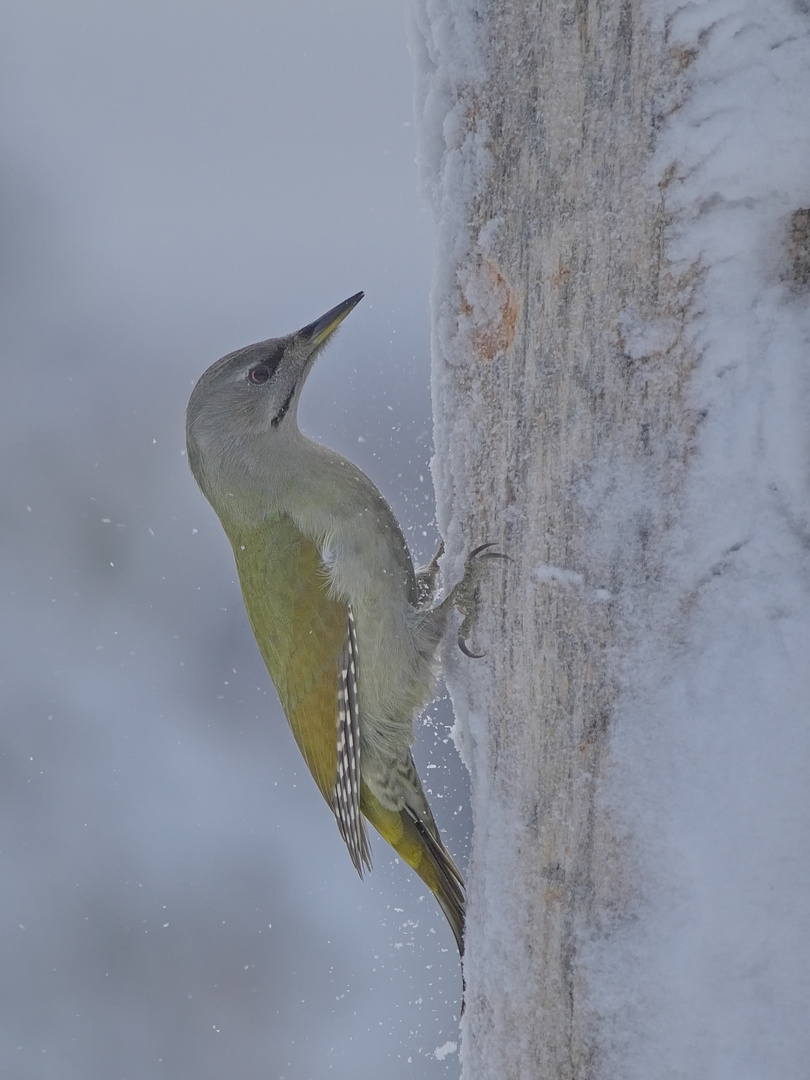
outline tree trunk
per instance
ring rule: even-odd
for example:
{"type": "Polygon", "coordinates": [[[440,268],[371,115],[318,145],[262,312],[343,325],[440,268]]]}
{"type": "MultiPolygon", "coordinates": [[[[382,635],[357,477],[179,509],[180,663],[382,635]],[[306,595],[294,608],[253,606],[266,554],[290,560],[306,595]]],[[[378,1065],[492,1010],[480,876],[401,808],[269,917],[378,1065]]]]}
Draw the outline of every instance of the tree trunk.
{"type": "MultiPolygon", "coordinates": [[[[781,682],[768,715],[797,754],[808,749],[801,719],[807,715],[810,684],[796,652],[774,676],[771,645],[783,631],[759,614],[761,575],[776,570],[763,551],[775,536],[789,565],[783,589],[807,597],[807,477],[796,464],[808,445],[798,426],[788,465],[761,475],[754,465],[757,419],[740,403],[776,338],[750,314],[759,297],[790,308],[789,265],[780,265],[789,202],[802,188],[792,171],[752,184],[763,148],[724,173],[716,161],[736,129],[716,128],[688,160],[709,118],[729,105],[711,96],[704,115],[695,100],[715,75],[744,110],[739,70],[771,61],[774,4],[705,2],[703,14],[657,21],[640,0],[549,2],[414,0],[420,166],[436,214],[438,254],[433,301],[434,478],[449,581],[456,580],[466,550],[492,540],[512,561],[489,564],[474,641],[486,660],[447,656],[460,748],[472,777],[473,819],[462,1075],[485,1080],[749,1074],[746,1026],[757,1010],[724,1004],[713,1020],[706,952],[718,947],[719,898],[701,897],[701,868],[685,866],[695,852],[710,865],[715,850],[704,837],[718,829],[716,851],[744,842],[732,804],[745,801],[744,763],[763,746],[761,711],[747,721],[748,683],[781,682]],[[745,292],[764,235],[772,263],[745,292]],[[754,639],[725,652],[749,612],[754,639]],[[704,1037],[719,1055],[693,1059],[691,1045],[704,1037]],[[748,509],[721,510],[730,483],[748,509]],[[746,232],[745,199],[759,209],[756,232],[746,232]],[[780,485],[785,511],[767,497],[768,483],[780,485]],[[742,268],[739,289],[728,276],[729,258],[742,268]],[[691,974],[678,965],[680,949],[697,965],[691,974]],[[711,180],[702,185],[693,178],[708,161],[711,180]],[[757,490],[764,518],[745,500],[757,490]],[[727,1033],[740,1029],[737,1047],[726,1047],[727,1033]]],[[[807,401],[799,366],[772,361],[771,375],[807,401]]],[[[804,1054],[808,1038],[786,1022],[772,1040],[804,1054]]],[[[787,803],[808,818],[801,780],[791,775],[787,803]]],[[[807,610],[793,598],[798,640],[809,643],[807,610]]],[[[802,65],[794,57],[785,77],[797,95],[802,65]]],[[[776,762],[763,782],[771,791],[785,779],[776,762]]],[[[710,968],[734,988],[733,962],[710,968]]],[[[808,20],[788,3],[778,13],[784,22],[808,20]]],[[[805,901],[794,924],[796,945],[808,920],[805,901]]],[[[756,841],[764,852],[778,831],[775,825],[756,841]]],[[[794,343],[808,332],[797,314],[794,343]]],[[[740,941],[752,936],[742,914],[740,941]]]]}

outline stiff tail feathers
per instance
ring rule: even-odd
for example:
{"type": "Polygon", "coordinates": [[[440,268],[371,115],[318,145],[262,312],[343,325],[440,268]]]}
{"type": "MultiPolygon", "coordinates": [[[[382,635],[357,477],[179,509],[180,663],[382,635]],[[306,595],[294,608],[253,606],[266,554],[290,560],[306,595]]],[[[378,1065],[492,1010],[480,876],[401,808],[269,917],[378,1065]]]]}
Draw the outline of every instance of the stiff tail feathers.
{"type": "Polygon", "coordinates": [[[464,882],[460,872],[439,838],[407,807],[402,813],[408,816],[428,851],[435,876],[435,882],[425,875],[418,866],[416,870],[434,892],[454,934],[460,957],[464,956],[465,891],[464,882]]]}
{"type": "Polygon", "coordinates": [[[444,847],[433,822],[426,823],[409,806],[399,811],[385,808],[363,782],[361,793],[361,810],[368,820],[401,857],[422,879],[435,895],[451,927],[461,956],[464,946],[465,895],[463,878],[451,857],[444,847]]]}

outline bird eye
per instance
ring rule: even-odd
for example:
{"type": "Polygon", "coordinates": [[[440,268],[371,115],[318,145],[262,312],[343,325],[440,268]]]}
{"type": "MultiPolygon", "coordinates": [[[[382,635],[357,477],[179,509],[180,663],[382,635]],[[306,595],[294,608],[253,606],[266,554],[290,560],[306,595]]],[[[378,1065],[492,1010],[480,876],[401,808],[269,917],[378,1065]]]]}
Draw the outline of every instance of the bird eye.
{"type": "Polygon", "coordinates": [[[270,370],[266,363],[261,363],[249,369],[248,378],[251,383],[258,385],[265,383],[270,377],[270,370]]]}

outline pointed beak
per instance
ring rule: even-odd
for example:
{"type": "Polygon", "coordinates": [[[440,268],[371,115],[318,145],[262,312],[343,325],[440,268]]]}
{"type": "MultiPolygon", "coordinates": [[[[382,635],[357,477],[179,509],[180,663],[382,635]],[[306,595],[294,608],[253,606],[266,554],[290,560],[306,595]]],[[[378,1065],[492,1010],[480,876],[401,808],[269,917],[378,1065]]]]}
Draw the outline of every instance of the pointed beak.
{"type": "Polygon", "coordinates": [[[316,320],[300,329],[296,336],[301,337],[311,343],[313,349],[318,348],[324,344],[346,317],[362,299],[365,294],[361,291],[336,306],[316,320]]]}

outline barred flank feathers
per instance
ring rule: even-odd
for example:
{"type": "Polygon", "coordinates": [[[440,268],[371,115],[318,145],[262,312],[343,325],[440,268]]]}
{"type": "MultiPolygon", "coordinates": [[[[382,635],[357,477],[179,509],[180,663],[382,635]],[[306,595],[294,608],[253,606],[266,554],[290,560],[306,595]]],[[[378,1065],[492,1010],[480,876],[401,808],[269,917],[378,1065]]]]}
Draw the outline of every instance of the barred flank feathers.
{"type": "Polygon", "coordinates": [[[340,833],[346,844],[353,863],[362,878],[364,867],[371,870],[371,855],[364,821],[360,811],[360,750],[357,681],[358,666],[357,659],[358,650],[353,615],[350,607],[348,613],[346,643],[340,659],[338,682],[337,715],[337,763],[336,778],[331,803],[340,833]]]}

